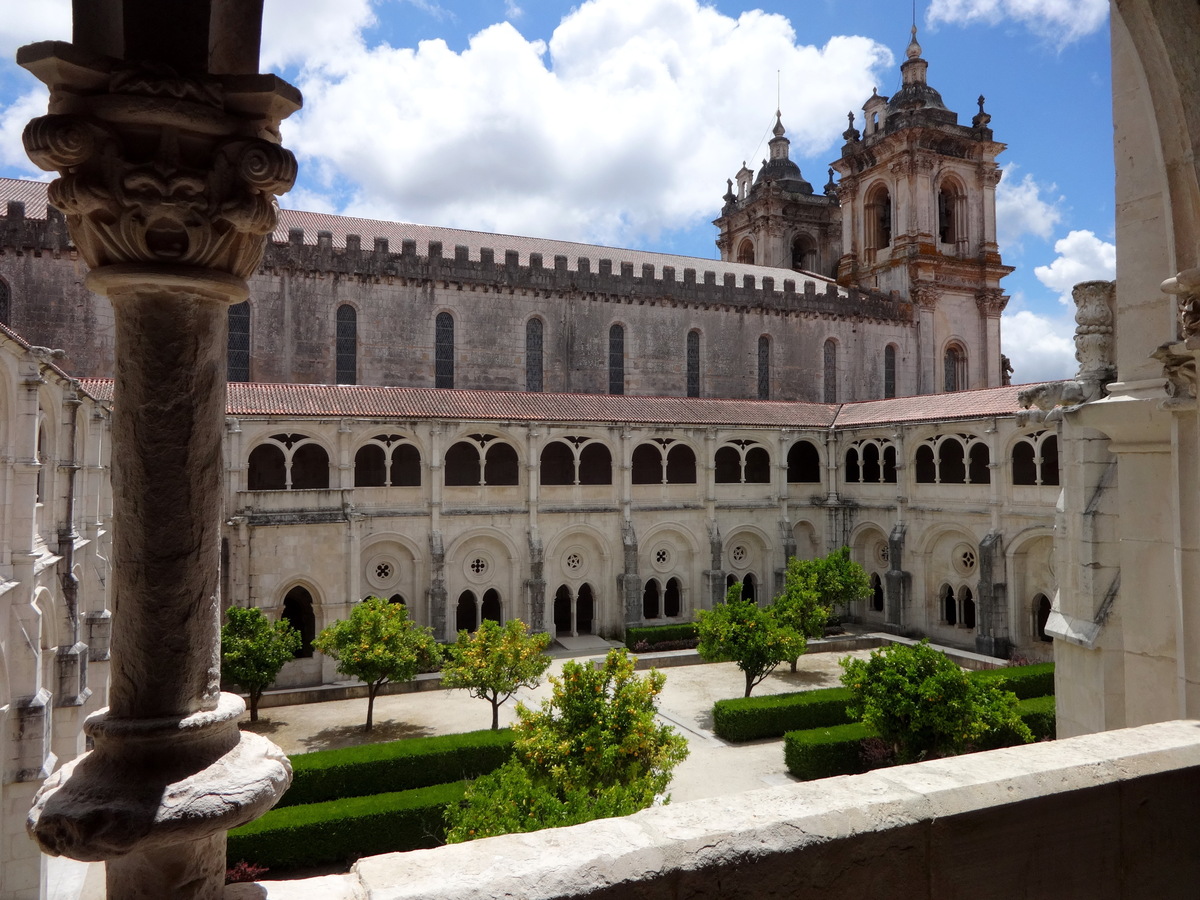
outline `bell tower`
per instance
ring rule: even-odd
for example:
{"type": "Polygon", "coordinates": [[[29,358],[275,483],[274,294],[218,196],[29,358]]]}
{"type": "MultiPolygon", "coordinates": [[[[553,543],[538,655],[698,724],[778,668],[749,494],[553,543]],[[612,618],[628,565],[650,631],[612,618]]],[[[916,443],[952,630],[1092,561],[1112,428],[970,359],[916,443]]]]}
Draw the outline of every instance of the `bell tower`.
{"type": "Polygon", "coordinates": [[[958,117],[927,82],[928,62],[922,58],[915,25],[901,68],[902,88],[889,99],[874,92],[863,106],[863,132],[856,129],[852,112],[841,155],[832,165],[839,175],[843,253],[837,267],[837,280],[845,286],[898,292],[913,301],[918,317],[919,358],[918,393],[1001,386],[1000,316],[1008,300],[999,283],[1013,268],[1002,264],[996,240],[995,190],[1002,174],[995,161],[1006,145],[994,141],[982,95],[970,126],[958,125],[958,117]]]}

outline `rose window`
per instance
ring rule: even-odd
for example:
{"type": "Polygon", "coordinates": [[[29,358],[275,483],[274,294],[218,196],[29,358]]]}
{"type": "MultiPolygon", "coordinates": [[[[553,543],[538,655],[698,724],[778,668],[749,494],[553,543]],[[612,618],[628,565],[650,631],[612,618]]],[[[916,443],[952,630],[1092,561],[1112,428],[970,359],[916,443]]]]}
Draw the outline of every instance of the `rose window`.
{"type": "Polygon", "coordinates": [[[565,565],[568,570],[575,571],[579,570],[583,564],[583,557],[578,553],[573,552],[568,554],[565,560],[565,565]]]}
{"type": "Polygon", "coordinates": [[[743,545],[736,545],[731,552],[731,558],[734,563],[740,566],[747,561],[749,554],[747,548],[743,545]]]}
{"type": "Polygon", "coordinates": [[[667,549],[663,548],[656,551],[655,558],[656,563],[660,565],[666,565],[670,560],[670,555],[667,549]]]}
{"type": "Polygon", "coordinates": [[[481,575],[487,570],[487,563],[484,559],[476,557],[470,564],[469,569],[476,575],[481,575]]]}
{"type": "Polygon", "coordinates": [[[376,565],[375,570],[376,578],[382,581],[387,581],[392,577],[393,571],[391,564],[386,562],[383,562],[376,565]]]}

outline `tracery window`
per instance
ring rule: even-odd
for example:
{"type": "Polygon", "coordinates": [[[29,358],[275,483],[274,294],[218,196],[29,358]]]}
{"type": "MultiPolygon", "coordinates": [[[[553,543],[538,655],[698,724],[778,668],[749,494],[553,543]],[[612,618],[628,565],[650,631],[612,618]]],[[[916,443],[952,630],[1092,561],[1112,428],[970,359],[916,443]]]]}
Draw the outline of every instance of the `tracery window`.
{"type": "Polygon", "coordinates": [[[551,442],[543,449],[540,459],[540,484],[545,485],[607,485],[612,483],[611,453],[604,444],[584,437],[568,437],[564,440],[551,442]]]}
{"type": "Polygon", "coordinates": [[[714,457],[715,472],[714,477],[716,483],[738,483],[761,484],[770,483],[770,457],[766,449],[749,440],[738,440],[717,450],[714,457]]]}
{"type": "Polygon", "coordinates": [[[338,307],[336,314],[336,384],[357,384],[357,314],[355,308],[347,303],[338,307]]]}
{"type": "Polygon", "coordinates": [[[541,319],[535,317],[528,320],[526,324],[526,391],[539,392],[543,391],[543,323],[541,319]]]}
{"type": "Polygon", "coordinates": [[[632,458],[632,483],[637,484],[696,484],[696,458],[691,448],[670,438],[658,439],[642,444],[635,448],[632,458]]]}
{"type": "Polygon", "coordinates": [[[468,439],[458,441],[447,450],[445,458],[445,485],[450,486],[468,486],[477,485],[500,486],[519,484],[519,460],[516,450],[510,445],[489,434],[472,434],[468,439]]]}
{"type": "Polygon", "coordinates": [[[299,434],[276,434],[252,449],[248,458],[247,489],[251,491],[274,490],[323,490],[329,487],[330,470],[328,453],[321,445],[305,435],[299,434]]]}
{"type": "Polygon", "coordinates": [[[693,330],[688,332],[686,340],[686,396],[691,397],[700,397],[700,335],[698,331],[693,330]]]}
{"type": "Polygon", "coordinates": [[[624,358],[625,348],[623,327],[619,324],[614,324],[610,327],[609,336],[609,348],[608,361],[609,383],[608,393],[612,395],[622,395],[624,391],[625,372],[624,367],[624,358]]]}
{"type": "Polygon", "coordinates": [[[837,403],[837,344],[830,338],[824,343],[823,352],[823,371],[824,403],[837,403]]]}
{"type": "Polygon", "coordinates": [[[759,337],[758,342],[757,365],[757,395],[759,400],[770,400],[770,339],[764,335],[759,337]]]}
{"type": "Polygon", "coordinates": [[[354,478],[355,487],[419,486],[421,482],[420,453],[417,447],[395,434],[383,434],[375,436],[355,453],[354,478]]]}
{"type": "Polygon", "coordinates": [[[435,388],[452,389],[454,385],[454,359],[455,325],[453,317],[449,313],[443,312],[438,314],[435,320],[435,388]]]}
{"type": "Polygon", "coordinates": [[[889,344],[885,347],[884,354],[884,398],[892,398],[896,397],[896,346],[893,344],[889,344]]]}
{"type": "Polygon", "coordinates": [[[943,436],[929,439],[917,448],[915,459],[915,479],[917,483],[963,484],[976,484],[985,485],[990,483],[990,450],[985,442],[970,435],[964,434],[955,436],[943,436]]]}
{"type": "Polygon", "coordinates": [[[953,344],[946,348],[944,359],[944,390],[948,392],[967,389],[967,358],[965,350],[959,344],[953,344]]]}
{"type": "Polygon", "coordinates": [[[1014,444],[1011,453],[1011,476],[1013,485],[1051,485],[1056,486],[1060,484],[1057,438],[1053,432],[1040,432],[1014,444]]]}
{"type": "Polygon", "coordinates": [[[227,344],[227,381],[232,382],[246,382],[250,380],[250,338],[251,316],[249,300],[228,307],[227,318],[228,325],[227,344]]]}

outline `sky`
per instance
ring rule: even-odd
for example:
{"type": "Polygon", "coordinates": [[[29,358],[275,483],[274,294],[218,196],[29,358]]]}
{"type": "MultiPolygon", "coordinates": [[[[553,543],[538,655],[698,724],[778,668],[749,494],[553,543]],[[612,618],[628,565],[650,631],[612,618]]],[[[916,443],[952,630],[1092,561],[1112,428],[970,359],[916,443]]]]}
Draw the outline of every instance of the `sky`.
{"type": "MultiPolygon", "coordinates": [[[[717,258],[714,226],[727,184],[745,160],[755,169],[764,157],[778,104],[794,158],[818,191],[841,145],[847,110],[857,114],[873,89],[894,94],[915,8],[903,0],[592,0],[574,3],[549,0],[266,0],[262,68],[279,74],[303,90],[305,108],[282,125],[283,139],[301,162],[297,187],[280,201],[287,207],[717,258]]],[[[1114,277],[1115,255],[1108,0],[917,0],[915,14],[930,83],[967,124],[984,94],[996,140],[1006,143],[997,200],[998,230],[1004,261],[1018,269],[1001,283],[1011,298],[1002,323],[1002,343],[1019,383],[1068,377],[1074,373],[1072,286],[1079,281],[1114,277]]],[[[29,164],[19,141],[24,122],[46,110],[46,89],[12,62],[17,46],[36,40],[70,40],[69,0],[0,0],[0,176],[50,178],[29,164]]]]}

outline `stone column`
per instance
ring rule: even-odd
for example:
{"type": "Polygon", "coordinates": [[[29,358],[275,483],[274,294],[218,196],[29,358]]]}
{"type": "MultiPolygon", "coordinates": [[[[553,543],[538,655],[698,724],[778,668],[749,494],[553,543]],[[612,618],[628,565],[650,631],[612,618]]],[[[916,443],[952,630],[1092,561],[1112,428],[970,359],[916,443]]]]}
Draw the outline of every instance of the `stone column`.
{"type": "Polygon", "coordinates": [[[109,898],[218,898],[223,891],[225,832],[268,810],[290,781],[290,767],[281,751],[264,738],[237,730],[242,700],[219,691],[219,571],[227,307],[249,295],[245,280],[259,266],[264,238],[276,224],[275,195],[291,188],[296,160],[279,145],[278,122],[299,107],[299,93],[274,77],[256,74],[262,3],[195,0],[160,6],[110,0],[75,4],[75,44],[39,43],[20,49],[17,60],[51,88],[50,114],[30,122],[23,137],[28,154],[42,169],[61,173],[49,190],[50,201],[65,213],[72,237],[89,268],[88,287],[112,300],[116,327],[115,402],[113,420],[113,618],[110,704],[84,725],[95,746],[46,781],[29,816],[29,830],[46,853],[106,862],[109,898]]]}

